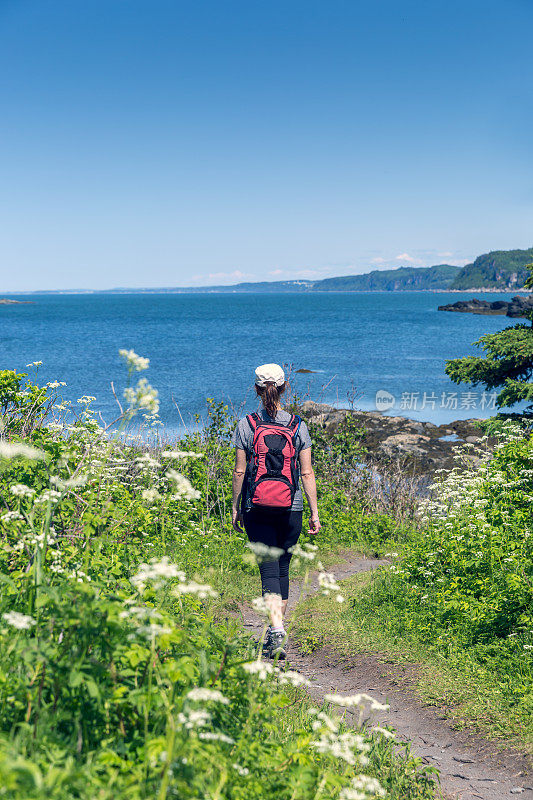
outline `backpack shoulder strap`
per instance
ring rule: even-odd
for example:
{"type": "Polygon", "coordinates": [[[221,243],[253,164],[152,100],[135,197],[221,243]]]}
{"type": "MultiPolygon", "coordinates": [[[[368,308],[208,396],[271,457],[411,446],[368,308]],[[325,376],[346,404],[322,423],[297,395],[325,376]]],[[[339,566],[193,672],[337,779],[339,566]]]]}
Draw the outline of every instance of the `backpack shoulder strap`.
{"type": "Polygon", "coordinates": [[[299,430],[302,420],[298,415],[292,415],[290,420],[287,426],[292,432],[293,438],[295,440],[298,434],[299,430]]]}
{"type": "Polygon", "coordinates": [[[255,434],[256,428],[262,422],[258,414],[254,412],[246,417],[248,423],[253,434],[255,434]]]}

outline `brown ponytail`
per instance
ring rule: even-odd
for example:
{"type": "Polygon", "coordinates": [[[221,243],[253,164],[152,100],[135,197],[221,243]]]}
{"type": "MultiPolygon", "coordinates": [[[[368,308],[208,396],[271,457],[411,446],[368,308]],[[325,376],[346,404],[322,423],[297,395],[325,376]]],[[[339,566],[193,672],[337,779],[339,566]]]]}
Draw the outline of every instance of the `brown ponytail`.
{"type": "Polygon", "coordinates": [[[263,387],[256,386],[257,393],[261,398],[264,407],[271,418],[275,420],[281,395],[284,393],[287,384],[285,383],[278,387],[274,382],[269,382],[263,387]]]}

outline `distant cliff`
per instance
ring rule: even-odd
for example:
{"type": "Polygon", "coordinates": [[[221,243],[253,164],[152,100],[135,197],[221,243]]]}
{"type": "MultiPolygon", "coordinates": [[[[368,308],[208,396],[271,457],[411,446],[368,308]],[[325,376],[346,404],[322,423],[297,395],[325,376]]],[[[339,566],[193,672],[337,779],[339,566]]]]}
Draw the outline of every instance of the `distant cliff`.
{"type": "Polygon", "coordinates": [[[392,270],[375,270],[365,274],[324,279],[314,283],[312,290],[317,291],[398,291],[431,290],[446,290],[461,271],[461,267],[443,264],[424,268],[402,267],[392,270]]]}
{"type": "Polygon", "coordinates": [[[514,290],[522,288],[528,275],[525,265],[533,261],[533,248],[525,250],[494,251],[481,255],[472,263],[465,266],[455,278],[449,288],[455,290],[462,290],[486,288],[497,289],[504,291],[514,290]]]}

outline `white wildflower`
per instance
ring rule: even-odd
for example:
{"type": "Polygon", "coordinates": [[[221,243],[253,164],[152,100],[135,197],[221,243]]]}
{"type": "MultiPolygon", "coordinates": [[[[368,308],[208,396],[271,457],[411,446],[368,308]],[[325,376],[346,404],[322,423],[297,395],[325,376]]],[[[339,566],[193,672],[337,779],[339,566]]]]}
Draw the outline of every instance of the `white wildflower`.
{"type": "Polygon", "coordinates": [[[209,584],[200,584],[193,581],[181,582],[173,589],[173,594],[177,595],[177,596],[190,594],[191,595],[196,595],[200,599],[214,598],[218,596],[218,594],[209,584]]]}
{"type": "Polygon", "coordinates": [[[301,546],[298,542],[297,544],[290,548],[288,552],[290,552],[294,557],[310,561],[314,559],[316,555],[317,546],[313,545],[309,543],[305,543],[301,546]]]}
{"type": "Polygon", "coordinates": [[[363,774],[352,777],[352,785],[341,790],[338,800],[366,800],[371,796],[385,798],[387,795],[386,791],[381,785],[377,779],[363,774]]]}
{"type": "Polygon", "coordinates": [[[194,488],[188,479],[183,475],[172,469],[169,469],[166,474],[168,479],[174,482],[176,491],[172,499],[177,500],[183,499],[190,500],[195,500],[200,498],[200,492],[194,488]]]}
{"type": "Polygon", "coordinates": [[[63,479],[57,476],[52,476],[49,481],[54,485],[58,486],[61,490],[65,490],[78,488],[85,485],[88,480],[88,476],[80,473],[80,475],[66,479],[63,479]]]}
{"type": "Polygon", "coordinates": [[[173,578],[178,578],[181,582],[186,579],[185,573],[177,568],[177,566],[169,562],[167,557],[163,557],[160,561],[153,559],[149,564],[143,563],[139,565],[138,571],[130,580],[138,590],[142,591],[146,583],[151,582],[156,588],[161,586],[167,581],[173,578]]]}
{"type": "Polygon", "coordinates": [[[331,573],[324,572],[320,572],[318,577],[318,581],[320,589],[322,594],[328,596],[332,592],[339,592],[340,588],[336,581],[335,576],[331,573]]]}
{"type": "Polygon", "coordinates": [[[261,542],[253,542],[249,541],[246,545],[254,554],[259,562],[266,561],[277,561],[283,553],[283,549],[276,547],[271,547],[261,542]]]}
{"type": "Polygon", "coordinates": [[[58,502],[61,497],[61,492],[51,489],[49,490],[45,490],[42,494],[35,498],[35,504],[43,504],[49,502],[53,504],[58,502]]]}
{"type": "Polygon", "coordinates": [[[15,443],[3,441],[0,441],[0,458],[4,458],[8,459],[12,458],[21,457],[33,460],[44,459],[45,455],[43,451],[23,443],[15,443]]]}
{"type": "Polygon", "coordinates": [[[144,454],[135,459],[136,463],[140,465],[138,466],[154,469],[160,468],[161,464],[156,460],[152,458],[149,454],[144,454]]]}
{"type": "Polygon", "coordinates": [[[201,732],[198,734],[198,738],[207,741],[217,741],[229,744],[235,744],[235,740],[225,734],[217,732],[201,732]]]}
{"type": "Polygon", "coordinates": [[[328,702],[345,707],[354,707],[359,706],[365,703],[369,704],[371,710],[389,710],[389,705],[382,704],[369,695],[364,693],[359,693],[354,695],[326,694],[324,699],[328,702]]]}
{"type": "Polygon", "coordinates": [[[288,683],[297,688],[303,686],[310,686],[311,684],[309,680],[299,673],[293,670],[289,670],[281,671],[280,669],[279,676],[279,682],[282,684],[288,683]]]}
{"type": "Polygon", "coordinates": [[[189,691],[186,695],[186,698],[192,701],[208,701],[220,703],[225,705],[229,705],[229,701],[220,691],[211,689],[204,687],[199,687],[189,691]]]}
{"type": "Polygon", "coordinates": [[[266,680],[268,676],[274,674],[274,669],[273,665],[267,662],[257,660],[255,661],[246,663],[242,665],[242,668],[251,675],[255,675],[262,681],[266,680]]]}
{"type": "Polygon", "coordinates": [[[238,772],[239,775],[243,777],[248,776],[249,772],[248,768],[244,767],[237,763],[235,763],[231,766],[238,772]]]}
{"type": "Polygon", "coordinates": [[[184,712],[180,712],[177,716],[177,721],[187,729],[189,730],[198,727],[202,727],[208,724],[211,720],[211,714],[202,708],[198,710],[189,710],[184,712]]]}
{"type": "Polygon", "coordinates": [[[252,601],[252,606],[254,610],[263,615],[268,616],[274,612],[278,611],[281,607],[281,595],[270,592],[268,592],[260,598],[254,598],[252,601]]]}
{"type": "Polygon", "coordinates": [[[311,708],[308,712],[309,715],[315,717],[312,723],[312,728],[315,732],[325,726],[332,732],[337,732],[339,728],[338,724],[328,715],[326,713],[315,708],[311,708]]]}
{"type": "Polygon", "coordinates": [[[380,726],[376,726],[372,728],[373,731],[379,734],[385,738],[392,739],[396,738],[395,733],[387,729],[380,726]]]}
{"type": "Polygon", "coordinates": [[[91,582],[91,577],[87,574],[81,570],[74,570],[68,574],[69,578],[79,583],[91,582]]]}
{"type": "Polygon", "coordinates": [[[156,489],[152,488],[153,489],[144,489],[142,492],[142,498],[148,505],[152,505],[157,501],[161,499],[161,495],[156,489]]]}
{"type": "Polygon", "coordinates": [[[315,748],[318,752],[331,755],[336,758],[340,758],[350,765],[354,765],[358,762],[364,765],[369,762],[365,754],[370,749],[370,745],[361,734],[357,734],[350,731],[343,733],[334,732],[330,730],[324,730],[318,740],[311,742],[311,746],[315,748]],[[358,750],[357,755],[353,752],[358,750]]]}
{"type": "Polygon", "coordinates": [[[204,458],[204,453],[200,453],[193,451],[185,451],[175,450],[177,451],[170,450],[166,450],[161,453],[162,457],[179,460],[185,458],[204,458]]]}
{"type": "Polygon", "coordinates": [[[119,356],[126,361],[127,367],[130,372],[138,371],[142,371],[148,368],[150,362],[148,358],[142,357],[136,354],[133,350],[119,349],[119,356]]]}
{"type": "Polygon", "coordinates": [[[17,629],[22,630],[26,630],[37,624],[35,620],[31,616],[15,611],[3,613],[2,617],[8,624],[17,629]]]}
{"type": "MultiPolygon", "coordinates": [[[[172,633],[172,628],[168,626],[162,625],[156,622],[151,622],[137,627],[136,632],[139,636],[144,636],[151,641],[155,639],[156,637],[166,635],[172,633]]],[[[131,635],[130,638],[134,638],[131,635]]]]}
{"type": "Polygon", "coordinates": [[[24,516],[17,511],[9,511],[5,513],[0,517],[2,521],[7,523],[16,520],[22,520],[24,516]]]}
{"type": "Polygon", "coordinates": [[[158,391],[149,384],[146,378],[141,378],[135,388],[131,387],[127,387],[124,391],[124,398],[129,405],[128,412],[133,413],[137,410],[146,410],[155,413],[159,411],[158,391]]]}
{"type": "Polygon", "coordinates": [[[119,613],[119,618],[124,619],[136,618],[136,619],[140,620],[148,618],[153,619],[161,619],[162,617],[160,612],[153,608],[145,606],[130,606],[119,613]]]}
{"type": "Polygon", "coordinates": [[[15,496],[23,497],[26,496],[28,497],[34,495],[36,490],[24,484],[14,484],[9,487],[10,492],[15,496]]]}

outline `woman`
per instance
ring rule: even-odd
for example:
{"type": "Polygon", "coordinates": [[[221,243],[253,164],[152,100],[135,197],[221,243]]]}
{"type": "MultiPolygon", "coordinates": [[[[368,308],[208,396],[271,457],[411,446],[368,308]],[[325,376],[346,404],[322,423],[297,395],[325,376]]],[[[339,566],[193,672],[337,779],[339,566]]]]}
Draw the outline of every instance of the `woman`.
{"type": "Polygon", "coordinates": [[[255,391],[262,401],[263,408],[259,414],[250,415],[239,422],[232,438],[236,451],[233,475],[233,497],[232,516],[233,528],[242,533],[242,523],[250,542],[263,544],[266,555],[258,559],[262,583],[262,592],[269,610],[271,622],[266,641],[266,646],[270,657],[285,658],[286,635],[283,624],[289,593],[289,567],[292,548],[296,545],[302,529],[303,497],[299,482],[300,477],[310,507],[309,534],[316,535],[320,529],[315,477],[311,461],[311,441],[306,424],[281,408],[281,398],[286,388],[285,374],[278,364],[264,364],[255,370],[255,391]],[[265,548],[275,548],[270,553],[265,548]]]}

